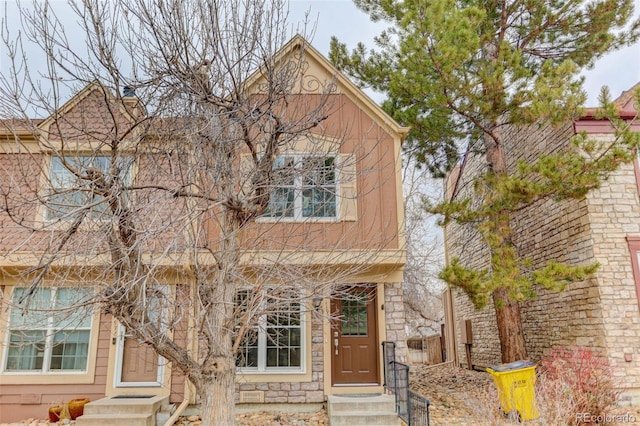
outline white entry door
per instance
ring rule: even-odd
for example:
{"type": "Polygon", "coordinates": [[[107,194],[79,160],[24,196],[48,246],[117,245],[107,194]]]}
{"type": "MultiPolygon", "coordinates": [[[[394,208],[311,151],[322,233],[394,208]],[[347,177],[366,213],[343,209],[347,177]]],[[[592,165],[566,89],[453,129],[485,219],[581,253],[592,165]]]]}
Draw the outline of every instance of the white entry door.
{"type": "Polygon", "coordinates": [[[115,380],[115,387],[158,387],[162,385],[163,369],[164,362],[162,357],[158,356],[150,346],[139,341],[127,333],[124,326],[118,325],[116,373],[115,380]]]}

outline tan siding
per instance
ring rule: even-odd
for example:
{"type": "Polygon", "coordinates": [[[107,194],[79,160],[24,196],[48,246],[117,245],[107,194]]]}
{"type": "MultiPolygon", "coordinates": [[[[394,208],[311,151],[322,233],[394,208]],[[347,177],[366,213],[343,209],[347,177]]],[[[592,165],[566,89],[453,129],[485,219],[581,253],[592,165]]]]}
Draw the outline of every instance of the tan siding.
{"type": "MultiPolygon", "coordinates": [[[[244,245],[251,248],[292,249],[300,250],[335,249],[393,249],[398,248],[398,235],[397,190],[395,178],[394,149],[393,139],[351,101],[343,95],[335,95],[335,105],[340,107],[339,113],[330,117],[323,125],[325,129],[325,136],[342,139],[341,153],[346,154],[356,153],[356,199],[357,211],[355,221],[288,223],[263,222],[251,225],[244,234],[244,245]]],[[[210,236],[217,236],[213,223],[210,228],[210,236]]]]}
{"type": "MultiPolygon", "coordinates": [[[[332,223],[265,224],[255,225],[254,231],[245,233],[247,246],[258,248],[267,244],[274,244],[271,248],[278,249],[290,247],[311,250],[331,248],[346,249],[379,248],[392,249],[398,248],[398,214],[396,202],[398,198],[395,176],[394,142],[393,138],[345,95],[334,95],[330,103],[335,114],[331,115],[318,131],[329,137],[342,140],[340,154],[355,154],[357,181],[355,189],[357,209],[355,217],[350,215],[347,221],[332,223]]],[[[168,218],[185,218],[185,210],[183,202],[158,191],[138,191],[135,196],[139,207],[136,218],[155,231],[144,245],[150,250],[162,250],[169,246],[176,250],[184,248],[182,220],[176,223],[168,218]]],[[[45,210],[32,202],[25,203],[39,186],[41,177],[48,172],[48,162],[45,155],[32,156],[0,154],[0,173],[4,175],[2,189],[12,195],[11,202],[15,205],[23,205],[24,217],[32,221],[37,213],[43,214],[45,210]]],[[[167,158],[157,155],[141,158],[137,165],[137,178],[138,183],[153,182],[159,184],[176,182],[180,171],[169,169],[167,158]]],[[[104,232],[97,228],[94,234],[84,230],[73,237],[68,247],[81,247],[91,243],[91,250],[96,253],[105,251],[104,232]]],[[[8,217],[4,214],[0,219],[5,229],[13,229],[0,237],[0,249],[9,250],[27,239],[28,233],[16,226],[12,227],[8,217]]],[[[30,236],[28,249],[52,250],[51,241],[58,241],[53,235],[60,231],[51,230],[30,236]]],[[[307,95],[303,100],[293,100],[291,105],[315,104],[318,100],[316,95],[307,95]]],[[[84,116],[83,106],[73,109],[65,120],[70,122],[84,116]]],[[[215,221],[211,220],[209,228],[211,241],[216,239],[215,221]]],[[[92,112],[88,123],[93,123],[97,119],[92,112]]],[[[94,99],[88,103],[101,101],[94,99]]]]}
{"type": "Polygon", "coordinates": [[[94,383],[90,384],[69,383],[26,385],[2,385],[0,375],[0,422],[16,422],[28,418],[46,418],[49,406],[55,404],[75,398],[85,397],[94,400],[104,397],[107,370],[106,359],[111,341],[110,330],[111,319],[103,315],[98,332],[98,355],[95,370],[94,383]]]}
{"type": "MultiPolygon", "coordinates": [[[[170,394],[169,398],[171,403],[181,403],[184,397],[184,390],[185,378],[183,374],[176,369],[172,369],[171,375],[170,394]]],[[[185,315],[180,322],[177,323],[173,331],[174,335],[173,337],[175,342],[182,347],[186,347],[188,343],[188,317],[185,315]]],[[[176,299],[179,300],[188,297],[189,286],[185,285],[176,285],[176,299]]]]}

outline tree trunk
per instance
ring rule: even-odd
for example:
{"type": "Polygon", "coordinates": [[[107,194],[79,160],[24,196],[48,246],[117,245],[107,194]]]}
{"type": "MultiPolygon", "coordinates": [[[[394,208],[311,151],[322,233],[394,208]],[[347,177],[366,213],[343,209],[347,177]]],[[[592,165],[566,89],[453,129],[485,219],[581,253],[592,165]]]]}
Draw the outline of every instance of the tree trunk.
{"type": "Polygon", "coordinates": [[[233,345],[235,325],[234,316],[234,302],[238,284],[237,280],[240,251],[238,233],[242,225],[236,218],[235,212],[228,210],[221,230],[221,237],[215,259],[217,263],[212,275],[207,275],[198,286],[200,300],[206,301],[206,307],[201,313],[205,318],[203,331],[206,341],[206,352],[204,356],[202,380],[198,381],[197,392],[201,395],[200,404],[200,411],[203,426],[233,425],[235,416],[235,376],[236,366],[233,345]]]}
{"type": "Polygon", "coordinates": [[[498,331],[501,349],[502,362],[505,363],[526,359],[527,353],[525,344],[519,303],[510,300],[508,296],[508,291],[504,288],[499,288],[493,293],[493,297],[496,314],[498,331]]]}
{"type": "Polygon", "coordinates": [[[233,425],[235,421],[234,409],[235,403],[235,363],[234,359],[220,359],[214,377],[200,389],[196,389],[200,398],[200,413],[202,421],[202,426],[210,426],[233,425]]]}
{"type": "MultiPolygon", "coordinates": [[[[497,327],[501,349],[501,358],[503,363],[526,359],[527,355],[519,303],[515,301],[510,300],[507,288],[501,287],[494,291],[492,295],[496,312],[497,327]]],[[[485,141],[487,148],[486,158],[494,174],[507,174],[505,157],[501,145],[485,135],[485,141]]],[[[495,231],[500,234],[502,247],[513,246],[512,231],[510,223],[509,214],[504,212],[498,212],[496,216],[495,231]]],[[[491,256],[495,257],[495,251],[491,256]]]]}

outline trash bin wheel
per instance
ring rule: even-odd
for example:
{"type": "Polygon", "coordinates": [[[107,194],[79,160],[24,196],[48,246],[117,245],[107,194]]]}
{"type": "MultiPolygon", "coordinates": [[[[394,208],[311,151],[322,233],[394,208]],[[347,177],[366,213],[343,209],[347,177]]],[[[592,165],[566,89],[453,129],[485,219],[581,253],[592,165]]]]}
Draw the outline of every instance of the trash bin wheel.
{"type": "Polygon", "coordinates": [[[509,413],[505,412],[499,404],[498,408],[499,412],[505,419],[509,417],[509,413]]]}
{"type": "Polygon", "coordinates": [[[521,413],[516,410],[514,410],[510,412],[508,416],[510,420],[517,421],[518,423],[522,423],[522,418],[521,413]]]}

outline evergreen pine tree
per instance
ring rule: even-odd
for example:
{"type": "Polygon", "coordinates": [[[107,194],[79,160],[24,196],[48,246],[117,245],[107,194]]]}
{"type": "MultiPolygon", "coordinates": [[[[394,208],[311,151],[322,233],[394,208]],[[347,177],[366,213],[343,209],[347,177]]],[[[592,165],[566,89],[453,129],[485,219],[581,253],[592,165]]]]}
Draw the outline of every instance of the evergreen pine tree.
{"type": "Polygon", "coordinates": [[[565,199],[583,197],[621,164],[633,160],[639,140],[626,123],[616,119],[616,112],[605,89],[602,95],[602,114],[610,118],[617,131],[615,139],[606,143],[590,140],[584,135],[576,135],[570,150],[539,157],[533,164],[521,162],[515,170],[507,170],[504,128],[534,124],[559,124],[579,117],[585,98],[580,73],[605,54],[638,40],[640,20],[632,21],[633,0],[403,0],[354,0],[357,6],[373,19],[389,21],[392,26],[376,38],[377,50],[367,51],[362,43],[350,52],[336,38],[332,39],[330,60],[362,86],[387,93],[383,106],[397,121],[412,128],[405,144],[406,151],[436,176],[444,176],[475,143],[480,140],[489,171],[478,177],[474,199],[458,199],[429,207],[429,211],[442,214],[444,223],[476,224],[490,252],[490,264],[483,270],[469,269],[455,258],[443,271],[440,276],[451,285],[463,289],[479,309],[492,299],[495,308],[503,363],[527,358],[518,302],[535,297],[536,285],[559,292],[569,282],[582,280],[595,271],[598,265],[569,265],[552,261],[532,271],[531,260],[518,256],[511,220],[513,213],[544,198],[565,199]]]}

